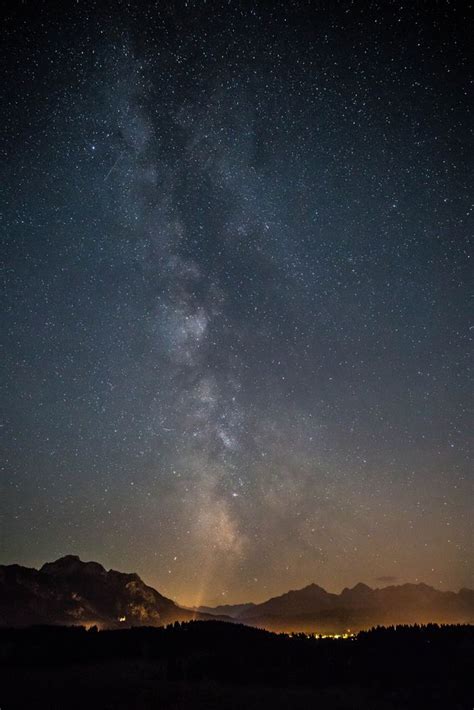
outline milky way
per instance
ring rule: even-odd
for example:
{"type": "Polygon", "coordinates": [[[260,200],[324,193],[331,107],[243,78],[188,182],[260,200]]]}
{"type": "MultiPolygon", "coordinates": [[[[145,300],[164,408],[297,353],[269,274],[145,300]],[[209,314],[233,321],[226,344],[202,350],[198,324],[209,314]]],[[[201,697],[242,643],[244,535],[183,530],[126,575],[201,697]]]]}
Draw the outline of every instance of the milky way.
{"type": "Polygon", "coordinates": [[[446,589],[473,585],[472,481],[469,465],[469,398],[468,239],[471,229],[468,99],[468,35],[460,5],[439,3],[435,9],[407,8],[391,2],[364,4],[272,3],[273,7],[188,2],[171,5],[86,3],[54,13],[41,6],[35,18],[26,3],[7,18],[2,137],[2,240],[6,266],[4,399],[1,561],[35,565],[69,552],[139,574],[162,592],[184,603],[258,600],[313,581],[337,591],[348,583],[421,580],[446,589]]]}

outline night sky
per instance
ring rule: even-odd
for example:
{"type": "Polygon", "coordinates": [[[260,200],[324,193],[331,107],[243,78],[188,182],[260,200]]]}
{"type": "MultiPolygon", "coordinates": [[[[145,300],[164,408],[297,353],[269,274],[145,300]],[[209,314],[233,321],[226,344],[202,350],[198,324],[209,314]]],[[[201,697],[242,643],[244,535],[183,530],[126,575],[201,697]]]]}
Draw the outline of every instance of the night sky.
{"type": "Polygon", "coordinates": [[[1,225],[4,280],[0,561],[36,566],[70,552],[123,571],[135,571],[161,592],[184,604],[258,601],[314,581],[333,592],[362,581],[372,586],[421,581],[446,590],[474,585],[473,481],[469,461],[470,397],[469,240],[472,224],[468,17],[460,3],[328,2],[64,2],[65,7],[25,0],[4,17],[1,57],[1,225]]]}

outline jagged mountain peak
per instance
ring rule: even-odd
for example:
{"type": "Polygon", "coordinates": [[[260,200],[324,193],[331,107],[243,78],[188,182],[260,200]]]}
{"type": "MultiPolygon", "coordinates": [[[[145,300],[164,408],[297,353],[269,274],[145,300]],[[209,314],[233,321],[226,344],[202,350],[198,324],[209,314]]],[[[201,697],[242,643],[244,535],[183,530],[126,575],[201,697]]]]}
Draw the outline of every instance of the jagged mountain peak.
{"type": "Polygon", "coordinates": [[[358,582],[352,589],[352,591],[363,592],[369,592],[373,591],[372,588],[365,584],[366,583],[358,582]]]}
{"type": "Polygon", "coordinates": [[[341,591],[341,596],[345,596],[364,595],[371,594],[374,590],[370,587],[364,583],[360,582],[351,588],[346,587],[341,591]]]}
{"type": "Polygon", "coordinates": [[[300,589],[294,589],[280,595],[269,600],[276,599],[286,598],[294,596],[298,597],[305,596],[322,596],[331,595],[324,588],[320,586],[315,583],[311,583],[300,589]]]}
{"type": "Polygon", "coordinates": [[[315,583],[310,583],[310,584],[305,587],[304,587],[302,591],[307,590],[309,590],[313,592],[322,592],[326,594],[328,593],[324,588],[319,585],[315,583]]]}

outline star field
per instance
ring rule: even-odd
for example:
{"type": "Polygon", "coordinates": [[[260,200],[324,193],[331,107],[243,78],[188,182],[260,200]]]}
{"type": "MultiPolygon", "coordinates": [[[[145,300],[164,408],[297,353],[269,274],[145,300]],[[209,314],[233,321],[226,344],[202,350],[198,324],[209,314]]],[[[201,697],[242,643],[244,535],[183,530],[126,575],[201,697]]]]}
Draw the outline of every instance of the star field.
{"type": "Polygon", "coordinates": [[[1,223],[5,271],[1,521],[1,562],[35,565],[70,552],[141,576],[161,592],[185,604],[256,601],[314,581],[334,591],[357,582],[422,581],[448,590],[473,585],[473,493],[469,443],[470,405],[469,237],[472,230],[468,19],[460,3],[439,2],[434,8],[393,3],[253,3],[75,3],[59,10],[25,2],[4,19],[1,223]]]}

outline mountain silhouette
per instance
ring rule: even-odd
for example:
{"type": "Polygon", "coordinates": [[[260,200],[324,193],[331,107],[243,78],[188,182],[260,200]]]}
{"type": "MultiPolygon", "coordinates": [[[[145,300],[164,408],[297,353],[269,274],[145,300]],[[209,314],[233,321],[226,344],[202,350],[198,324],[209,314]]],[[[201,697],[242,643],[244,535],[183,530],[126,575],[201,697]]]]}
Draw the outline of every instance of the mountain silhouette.
{"type": "MultiPolygon", "coordinates": [[[[463,589],[458,593],[441,591],[424,584],[406,584],[373,589],[361,582],[351,588],[345,588],[339,595],[328,592],[316,584],[311,584],[299,590],[293,590],[262,603],[245,607],[236,614],[230,606],[226,607],[226,614],[240,622],[274,631],[330,633],[341,633],[348,630],[357,631],[379,625],[421,624],[432,623],[474,623],[474,590],[463,589]]],[[[212,608],[206,607],[207,613],[213,613],[212,608]]]]}
{"type": "Polygon", "coordinates": [[[19,626],[34,624],[79,624],[109,627],[149,625],[158,626],[178,621],[185,621],[197,618],[205,619],[205,615],[183,609],[172,601],[144,583],[136,573],[127,574],[113,570],[108,571],[97,562],[83,562],[75,555],[68,555],[51,563],[47,563],[39,570],[23,567],[18,565],[0,566],[0,625],[19,626]]]}
{"type": "Polygon", "coordinates": [[[45,565],[38,570],[17,565],[0,566],[0,626],[26,626],[34,624],[93,625],[103,628],[114,628],[126,626],[162,626],[178,621],[218,619],[264,628],[268,630],[292,632],[340,633],[349,629],[356,631],[378,625],[442,623],[474,623],[474,590],[463,589],[458,593],[441,591],[424,584],[406,584],[373,589],[361,583],[338,594],[330,593],[315,584],[272,598],[260,604],[221,605],[214,608],[203,607],[193,610],[183,608],[143,582],[137,574],[107,570],[97,562],[83,562],[75,555],[68,555],[45,565]]]}
{"type": "Polygon", "coordinates": [[[195,608],[196,611],[207,614],[226,616],[232,618],[238,618],[245,612],[256,606],[254,603],[244,603],[232,605],[227,604],[214,607],[206,606],[200,606],[195,608]]]}
{"type": "Polygon", "coordinates": [[[311,584],[304,588],[296,591],[292,590],[278,597],[275,597],[261,604],[256,605],[250,609],[244,611],[239,617],[241,619],[253,619],[268,615],[273,616],[281,616],[285,617],[303,613],[315,613],[332,608],[334,601],[337,597],[337,595],[329,593],[321,587],[315,584],[311,584]]]}

